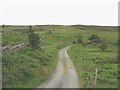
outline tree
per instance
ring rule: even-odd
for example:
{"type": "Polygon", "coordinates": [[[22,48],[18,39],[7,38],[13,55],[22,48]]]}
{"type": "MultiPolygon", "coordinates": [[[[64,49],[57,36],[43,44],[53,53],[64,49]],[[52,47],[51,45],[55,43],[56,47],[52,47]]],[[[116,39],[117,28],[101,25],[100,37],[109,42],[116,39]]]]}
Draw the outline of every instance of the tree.
{"type": "Polygon", "coordinates": [[[29,32],[32,33],[33,33],[32,27],[33,26],[29,25],[29,32]]]}
{"type": "Polygon", "coordinates": [[[39,44],[39,39],[40,41],[39,35],[34,33],[31,26],[28,27],[30,27],[28,39],[29,39],[29,43],[31,47],[31,48],[35,49],[38,48],[39,44]]]}
{"type": "Polygon", "coordinates": [[[2,26],[2,29],[6,28],[5,27],[4,23],[2,26]]]}
{"type": "Polygon", "coordinates": [[[107,44],[105,40],[101,41],[99,48],[104,52],[106,51],[108,45],[107,44]]]}

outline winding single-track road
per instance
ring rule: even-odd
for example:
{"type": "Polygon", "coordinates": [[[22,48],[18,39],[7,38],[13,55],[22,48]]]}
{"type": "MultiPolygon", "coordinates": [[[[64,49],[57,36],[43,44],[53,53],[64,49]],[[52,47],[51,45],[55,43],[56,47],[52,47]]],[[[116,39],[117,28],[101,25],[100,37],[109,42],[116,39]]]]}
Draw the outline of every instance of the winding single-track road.
{"type": "Polygon", "coordinates": [[[69,47],[65,47],[67,48],[64,48],[59,52],[58,61],[57,67],[55,72],[52,76],[48,81],[44,83],[40,86],[37,88],[80,88],[79,86],[79,82],[78,77],[73,64],[70,58],[67,53],[67,51],[69,47]]]}

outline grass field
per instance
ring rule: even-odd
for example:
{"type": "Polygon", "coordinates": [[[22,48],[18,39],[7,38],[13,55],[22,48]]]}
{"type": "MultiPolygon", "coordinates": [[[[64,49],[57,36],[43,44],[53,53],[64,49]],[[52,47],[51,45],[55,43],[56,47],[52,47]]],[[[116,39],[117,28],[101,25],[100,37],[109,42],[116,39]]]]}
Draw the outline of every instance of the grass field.
{"type": "MultiPolygon", "coordinates": [[[[57,26],[51,25],[38,25],[36,26],[32,26],[33,31],[40,36],[41,39],[40,44],[38,49],[34,50],[29,47],[29,45],[26,46],[20,50],[16,52],[8,53],[3,53],[3,59],[2,57],[3,65],[3,87],[33,87],[31,88],[36,87],[42,83],[46,80],[51,76],[53,71],[54,71],[57,64],[58,55],[58,51],[62,48],[71,45],[71,47],[68,51],[68,53],[72,60],[78,74],[80,82],[80,86],[84,88],[93,87],[94,85],[95,71],[96,67],[98,70],[98,74],[96,87],[104,88],[111,87],[117,87],[118,79],[117,80],[118,75],[117,60],[118,54],[117,56],[118,49],[117,44],[118,46],[118,36],[117,27],[109,27],[91,26],[75,25],[71,26],[55,25],[57,26]],[[108,45],[106,52],[102,52],[99,48],[98,46],[93,45],[89,45],[85,47],[79,44],[73,44],[73,42],[76,42],[78,38],[77,36],[80,35],[82,36],[85,43],[89,42],[88,38],[92,35],[90,34],[95,34],[99,36],[102,39],[106,39],[106,41],[108,45]],[[41,49],[40,47],[46,47],[41,49]]],[[[6,26],[2,31],[2,46],[10,46],[18,44],[25,42],[28,43],[28,37],[29,27],[27,26],[6,26]]]]}
{"type": "Polygon", "coordinates": [[[118,78],[117,80],[118,74],[118,65],[116,64],[117,60],[116,58],[117,56],[117,52],[113,51],[107,52],[102,52],[97,48],[89,47],[85,47],[78,45],[74,45],[70,48],[69,53],[69,54],[71,57],[78,73],[79,77],[81,84],[80,82],[81,87],[88,88],[92,87],[93,88],[94,88],[95,76],[95,69],[97,68],[98,70],[97,85],[96,87],[100,88],[104,87],[105,88],[109,88],[107,87],[113,88],[111,87],[117,88],[118,86],[118,78]]]}
{"type": "Polygon", "coordinates": [[[81,84],[80,82],[81,87],[86,88],[91,88],[89,87],[95,88],[93,87],[102,88],[117,88],[118,86],[118,63],[117,65],[118,49],[117,43],[118,38],[117,34],[119,34],[115,31],[106,31],[90,30],[85,32],[85,34],[83,33],[80,34],[84,37],[85,42],[86,41],[87,41],[91,33],[94,33],[101,37],[101,38],[106,39],[107,43],[108,43],[108,47],[106,52],[102,52],[99,48],[98,46],[93,45],[89,45],[85,47],[82,45],[76,44],[78,45],[73,45],[69,50],[68,52],[72,59],[77,71],[81,84]],[[97,83],[95,86],[95,70],[97,67],[98,71],[97,83]]]}
{"type": "Polygon", "coordinates": [[[52,73],[56,66],[57,62],[57,57],[58,49],[55,47],[51,49],[52,48],[42,49],[44,50],[36,49],[38,50],[33,50],[27,46],[25,47],[23,48],[25,49],[22,49],[18,52],[7,54],[3,54],[3,84],[4,82],[3,87],[16,87],[14,88],[20,87],[18,88],[23,87],[23,88],[28,87],[33,88],[38,85],[47,79],[52,73]]]}

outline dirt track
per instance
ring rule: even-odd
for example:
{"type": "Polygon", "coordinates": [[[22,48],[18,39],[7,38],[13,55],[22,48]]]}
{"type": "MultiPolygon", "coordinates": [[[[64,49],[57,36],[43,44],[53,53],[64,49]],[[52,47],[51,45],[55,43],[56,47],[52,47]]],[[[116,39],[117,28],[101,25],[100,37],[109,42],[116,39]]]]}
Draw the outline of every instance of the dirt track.
{"type": "Polygon", "coordinates": [[[80,88],[79,86],[79,82],[78,77],[72,62],[71,61],[71,60],[67,53],[67,49],[70,47],[65,47],[67,48],[64,48],[59,52],[58,61],[59,59],[58,64],[56,70],[52,77],[46,82],[37,88],[80,88]]]}

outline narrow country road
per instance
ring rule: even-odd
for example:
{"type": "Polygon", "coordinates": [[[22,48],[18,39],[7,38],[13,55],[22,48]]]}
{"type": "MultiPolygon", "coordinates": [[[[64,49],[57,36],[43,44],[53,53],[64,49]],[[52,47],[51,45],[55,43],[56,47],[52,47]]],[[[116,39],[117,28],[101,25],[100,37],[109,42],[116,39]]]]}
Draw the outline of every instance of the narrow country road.
{"type": "Polygon", "coordinates": [[[59,60],[58,63],[56,70],[53,76],[46,82],[37,88],[79,88],[79,82],[78,77],[72,62],[71,61],[71,60],[67,53],[67,49],[70,47],[65,47],[67,48],[63,48],[59,53],[58,60],[59,60]]]}

